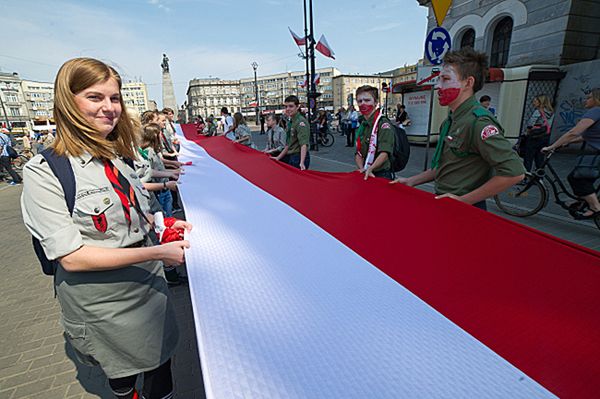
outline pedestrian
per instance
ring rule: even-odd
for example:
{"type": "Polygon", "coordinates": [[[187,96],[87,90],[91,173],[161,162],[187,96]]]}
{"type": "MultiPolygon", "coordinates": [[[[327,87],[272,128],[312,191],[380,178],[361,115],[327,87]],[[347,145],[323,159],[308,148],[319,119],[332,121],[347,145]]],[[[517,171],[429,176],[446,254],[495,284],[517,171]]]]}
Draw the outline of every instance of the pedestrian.
{"type": "Polygon", "coordinates": [[[489,111],[495,116],[496,115],[496,111],[495,108],[491,107],[491,97],[487,95],[484,95],[480,97],[479,101],[482,106],[489,111]]]}
{"type": "Polygon", "coordinates": [[[338,130],[340,133],[340,135],[344,136],[345,134],[345,129],[343,125],[343,121],[346,111],[343,106],[338,109],[338,111],[336,114],[338,130]]]}
{"type": "Polygon", "coordinates": [[[393,182],[414,186],[435,180],[435,191],[438,199],[449,197],[486,210],[485,199],[500,193],[523,179],[525,170],[519,156],[512,150],[510,142],[503,136],[503,129],[497,121],[473,96],[483,87],[487,70],[487,56],[470,48],[464,48],[460,50],[449,52],[445,57],[437,86],[440,105],[450,107],[450,114],[440,127],[440,137],[429,169],[415,176],[398,178],[393,182]]]}
{"type": "Polygon", "coordinates": [[[272,113],[266,116],[267,134],[267,143],[264,152],[270,155],[275,156],[279,155],[285,146],[286,144],[286,135],[285,131],[279,124],[279,117],[272,113]]]}
{"type": "Polygon", "coordinates": [[[173,148],[178,152],[180,148],[179,141],[176,136],[176,132],[174,124],[174,110],[170,108],[166,107],[160,112],[165,116],[165,126],[164,131],[165,135],[170,142],[173,148]]]}
{"type": "Polygon", "coordinates": [[[348,109],[347,118],[346,139],[346,147],[354,147],[354,143],[356,142],[356,135],[355,137],[356,130],[359,126],[359,116],[353,105],[350,105],[348,109]]]}
{"type": "Polygon", "coordinates": [[[356,99],[360,112],[364,119],[358,129],[355,159],[357,170],[364,174],[365,181],[370,177],[380,177],[392,180],[393,176],[391,165],[390,157],[393,151],[395,136],[390,120],[384,116],[379,103],[378,89],[372,86],[365,85],[360,87],[356,90],[356,99]]]}
{"type": "MultiPolygon", "coordinates": [[[[61,319],[67,341],[81,360],[90,365],[99,365],[108,378],[108,384],[117,398],[139,398],[135,388],[138,374],[144,373],[143,397],[147,399],[167,398],[173,395],[171,360],[176,348],[178,333],[175,314],[163,271],[163,263],[170,265],[181,264],[184,260],[184,249],[189,247],[188,241],[177,241],[154,247],[148,235],[152,227],[147,216],[149,193],[123,158],[135,159],[135,134],[121,95],[121,78],[113,68],[95,59],[77,58],[66,62],[59,70],[54,87],[54,115],[57,127],[57,138],[53,148],[57,155],[69,157],[77,188],[73,215],[69,213],[60,183],[40,154],[26,164],[24,171],[24,187],[21,200],[24,222],[31,234],[39,240],[48,259],[59,261],[54,278],[55,292],[61,307],[61,319]]],[[[192,229],[189,223],[177,221],[177,227],[192,229]]]]}
{"type": "Polygon", "coordinates": [[[405,105],[401,104],[397,104],[397,112],[395,120],[395,121],[399,127],[404,128],[411,125],[411,121],[409,118],[405,105]]]}
{"type": "Polygon", "coordinates": [[[8,135],[9,131],[5,128],[0,129],[0,168],[4,170],[11,176],[12,180],[8,185],[16,185],[21,183],[22,181],[21,177],[13,170],[11,162],[11,158],[9,155],[9,147],[13,147],[11,141],[8,135]]]}
{"type": "Polygon", "coordinates": [[[227,138],[233,141],[235,137],[233,131],[233,127],[234,121],[229,112],[226,106],[221,109],[221,123],[223,130],[223,132],[219,135],[223,135],[227,138]]]}
{"type": "MultiPolygon", "coordinates": [[[[592,219],[600,215],[600,204],[597,194],[598,189],[593,185],[600,175],[600,88],[595,88],[586,96],[585,107],[587,110],[576,125],[551,145],[543,148],[543,152],[553,151],[561,147],[569,144],[583,141],[584,145],[578,158],[578,163],[568,176],[568,180],[573,190],[574,194],[587,203],[589,210],[575,213],[577,219],[592,219]],[[588,166],[581,167],[582,162],[586,157],[589,162],[588,166]],[[590,151],[592,154],[585,154],[590,151]],[[589,151],[585,149],[589,146],[589,151]]],[[[580,208],[577,203],[571,205],[580,208]]]]}
{"type": "Polygon", "coordinates": [[[528,121],[526,130],[523,134],[522,141],[520,145],[524,145],[524,166],[527,171],[531,172],[534,161],[536,168],[540,168],[544,161],[544,156],[540,149],[549,146],[551,128],[554,117],[554,110],[548,97],[543,95],[533,98],[532,103],[534,110],[528,121]]]}
{"type": "Polygon", "coordinates": [[[253,148],[254,146],[252,139],[251,131],[246,122],[244,116],[240,112],[236,112],[233,117],[234,121],[234,131],[235,137],[234,142],[253,148]]]}
{"type": "Polygon", "coordinates": [[[265,133],[265,117],[262,113],[260,116],[260,135],[266,134],[265,133]]]}
{"type": "Polygon", "coordinates": [[[284,99],[285,112],[289,119],[286,131],[286,144],[280,154],[272,158],[278,161],[282,161],[292,166],[301,170],[305,170],[309,168],[310,162],[310,155],[308,147],[310,136],[310,128],[307,119],[299,112],[300,108],[298,97],[294,95],[290,95],[284,99]]]}

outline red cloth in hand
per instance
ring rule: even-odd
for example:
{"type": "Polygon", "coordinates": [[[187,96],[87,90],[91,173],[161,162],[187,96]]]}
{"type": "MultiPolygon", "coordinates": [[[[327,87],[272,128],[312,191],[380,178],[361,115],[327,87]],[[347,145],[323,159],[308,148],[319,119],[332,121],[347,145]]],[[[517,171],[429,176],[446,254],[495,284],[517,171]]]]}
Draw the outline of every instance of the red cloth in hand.
{"type": "Polygon", "coordinates": [[[166,228],[162,235],[161,240],[161,244],[176,241],[183,240],[184,236],[184,228],[176,229],[172,228],[177,219],[172,217],[164,218],[164,223],[166,228]]]}

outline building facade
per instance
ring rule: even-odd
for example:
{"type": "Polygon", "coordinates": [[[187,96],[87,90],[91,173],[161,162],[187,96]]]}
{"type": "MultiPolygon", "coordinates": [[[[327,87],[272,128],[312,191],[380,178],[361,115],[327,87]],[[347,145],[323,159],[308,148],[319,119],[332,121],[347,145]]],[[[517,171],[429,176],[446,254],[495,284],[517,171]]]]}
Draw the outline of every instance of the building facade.
{"type": "MultiPolygon", "coordinates": [[[[552,99],[556,110],[552,131],[553,139],[572,128],[585,111],[583,105],[586,95],[591,89],[600,87],[600,74],[596,73],[600,66],[600,8],[597,1],[583,0],[497,0],[483,1],[455,0],[450,8],[442,26],[449,31],[453,41],[452,46],[454,50],[469,46],[488,55],[489,65],[493,68],[500,68],[505,76],[518,76],[524,83],[521,93],[509,88],[518,85],[517,80],[510,84],[502,79],[495,83],[487,83],[481,93],[496,86],[492,93],[484,93],[498,98],[506,104],[513,104],[500,114],[501,122],[510,123],[511,119],[519,118],[520,122],[511,135],[515,136],[524,129],[524,124],[533,111],[532,100],[536,95],[546,95],[552,99]]],[[[417,0],[421,5],[429,8],[428,31],[437,26],[430,0],[417,0]]]]}
{"type": "Polygon", "coordinates": [[[151,109],[150,102],[149,102],[146,84],[142,82],[127,82],[122,84],[121,94],[126,107],[129,110],[135,114],[141,115],[145,111],[151,109]]]}
{"type": "Polygon", "coordinates": [[[12,133],[18,133],[16,134],[26,133],[32,128],[28,109],[23,92],[22,85],[22,80],[17,73],[8,73],[0,72],[0,124],[11,129],[12,133]]]}
{"type": "Polygon", "coordinates": [[[193,121],[195,117],[201,116],[205,118],[210,115],[216,116],[220,116],[220,111],[222,107],[227,107],[230,113],[238,112],[241,108],[240,85],[240,80],[223,80],[216,78],[206,78],[204,79],[194,79],[189,82],[187,93],[187,98],[188,120],[193,121]]]}
{"type": "Polygon", "coordinates": [[[22,80],[21,85],[28,112],[29,117],[31,121],[32,128],[37,129],[37,128],[41,129],[49,125],[53,125],[54,89],[54,83],[26,80],[22,80]]]}
{"type": "Polygon", "coordinates": [[[333,89],[334,97],[333,106],[336,111],[340,109],[341,107],[348,108],[349,105],[354,105],[355,109],[357,106],[355,96],[356,89],[364,85],[369,85],[378,88],[380,100],[384,101],[385,97],[382,91],[382,83],[386,83],[389,84],[392,79],[391,73],[384,73],[386,74],[368,75],[347,75],[345,74],[339,75],[333,78],[333,89]]]}

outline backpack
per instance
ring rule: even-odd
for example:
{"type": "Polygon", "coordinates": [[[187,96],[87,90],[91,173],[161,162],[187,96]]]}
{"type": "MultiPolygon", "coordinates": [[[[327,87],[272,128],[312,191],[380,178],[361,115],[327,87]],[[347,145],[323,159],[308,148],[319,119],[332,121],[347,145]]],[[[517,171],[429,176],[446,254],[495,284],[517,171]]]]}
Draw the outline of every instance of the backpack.
{"type": "MultiPolygon", "coordinates": [[[[76,193],[76,183],[74,173],[68,157],[56,154],[52,148],[47,148],[40,153],[46,161],[52,171],[59,181],[63,190],[65,199],[70,215],[72,216],[74,208],[76,193]]],[[[32,235],[32,242],[35,253],[40,263],[42,270],[45,275],[54,276],[59,264],[59,260],[48,260],[41,244],[37,238],[32,235]]],[[[132,159],[124,158],[124,162],[132,168],[134,167],[132,159]]]]}
{"type": "Polygon", "coordinates": [[[389,124],[393,127],[394,135],[394,144],[393,151],[391,155],[391,168],[393,173],[398,172],[403,170],[406,166],[408,162],[410,155],[410,146],[405,130],[399,126],[391,123],[389,124]]]}

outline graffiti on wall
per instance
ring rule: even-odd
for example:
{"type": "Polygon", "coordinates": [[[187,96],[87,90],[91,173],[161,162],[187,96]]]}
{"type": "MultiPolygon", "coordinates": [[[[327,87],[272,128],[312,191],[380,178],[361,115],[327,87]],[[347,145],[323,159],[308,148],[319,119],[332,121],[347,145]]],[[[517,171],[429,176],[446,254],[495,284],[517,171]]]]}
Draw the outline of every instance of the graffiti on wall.
{"type": "Polygon", "coordinates": [[[585,112],[584,104],[586,96],[593,88],[600,87],[600,76],[594,72],[600,65],[600,60],[571,65],[566,68],[567,74],[565,78],[561,81],[556,106],[556,114],[554,126],[554,132],[560,135],[568,131],[577,124],[585,112]]]}

